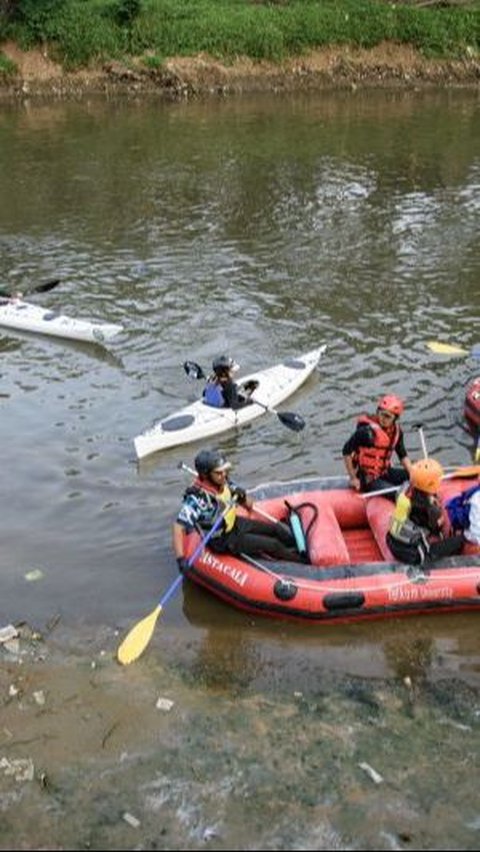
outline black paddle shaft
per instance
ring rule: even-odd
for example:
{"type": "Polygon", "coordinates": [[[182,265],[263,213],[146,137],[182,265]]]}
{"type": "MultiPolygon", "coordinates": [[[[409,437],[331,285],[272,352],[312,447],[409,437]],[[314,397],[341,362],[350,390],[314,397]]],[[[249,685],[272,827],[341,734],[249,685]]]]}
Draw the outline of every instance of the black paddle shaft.
{"type": "Polygon", "coordinates": [[[38,293],[50,291],[61,283],[61,279],[54,279],[47,281],[29,288],[25,291],[18,288],[13,289],[4,287],[0,289],[0,297],[7,298],[12,298],[16,292],[38,293]]]}

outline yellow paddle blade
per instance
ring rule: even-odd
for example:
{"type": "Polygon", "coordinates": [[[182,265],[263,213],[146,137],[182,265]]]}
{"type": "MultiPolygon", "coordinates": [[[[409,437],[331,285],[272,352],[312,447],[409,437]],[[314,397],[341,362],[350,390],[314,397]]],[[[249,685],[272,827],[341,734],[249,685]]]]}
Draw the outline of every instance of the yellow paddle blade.
{"type": "Polygon", "coordinates": [[[452,472],[446,475],[449,478],[459,478],[463,477],[467,478],[471,477],[480,476],[480,464],[474,465],[458,467],[452,472]]]}
{"type": "Polygon", "coordinates": [[[433,352],[437,354],[452,355],[468,355],[469,351],[457,346],[436,341],[430,341],[426,344],[433,352]]]}
{"type": "Polygon", "coordinates": [[[156,622],[162,608],[159,604],[151,613],[135,625],[127,635],[119,647],[117,653],[117,658],[121,664],[126,665],[132,662],[138,658],[144,650],[148,644],[155,628],[156,622]]]}

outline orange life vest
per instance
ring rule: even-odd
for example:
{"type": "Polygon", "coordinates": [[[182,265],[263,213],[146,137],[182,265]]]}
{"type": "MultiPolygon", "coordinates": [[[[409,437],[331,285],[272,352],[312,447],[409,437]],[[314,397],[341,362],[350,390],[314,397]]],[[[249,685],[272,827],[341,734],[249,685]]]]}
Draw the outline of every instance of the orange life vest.
{"type": "Polygon", "coordinates": [[[388,470],[392,454],[396,447],[400,437],[400,429],[397,423],[394,424],[394,428],[392,434],[387,433],[380,425],[378,420],[375,416],[363,415],[357,421],[357,425],[367,425],[371,427],[375,441],[371,447],[361,447],[356,455],[356,464],[368,481],[370,481],[379,477],[388,470]]]}

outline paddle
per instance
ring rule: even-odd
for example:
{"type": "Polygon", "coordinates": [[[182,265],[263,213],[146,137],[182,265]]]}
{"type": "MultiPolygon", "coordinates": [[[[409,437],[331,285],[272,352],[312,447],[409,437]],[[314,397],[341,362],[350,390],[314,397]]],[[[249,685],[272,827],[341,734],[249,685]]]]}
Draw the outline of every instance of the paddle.
{"type": "Polygon", "coordinates": [[[418,430],[421,443],[422,447],[422,451],[425,459],[428,458],[428,453],[424,434],[423,429],[423,424],[421,423],[417,423],[419,424],[415,424],[415,428],[418,430]]]}
{"type": "MultiPolygon", "coordinates": [[[[121,664],[126,665],[136,660],[146,648],[153,634],[158,617],[164,606],[173,595],[184,579],[183,574],[179,574],[151,613],[136,624],[129,632],[117,650],[117,659],[121,664]]],[[[225,515],[232,508],[229,503],[225,509],[218,517],[212,527],[203,538],[188,561],[189,567],[193,564],[209,540],[221,524],[225,515]]]]}
{"type": "MultiPolygon", "coordinates": [[[[25,291],[21,291],[22,297],[26,291],[27,294],[39,292],[38,293],[50,291],[61,283],[61,279],[51,279],[51,280],[41,283],[30,288],[25,291]]],[[[19,291],[15,289],[10,289],[2,287],[0,290],[0,297],[7,298],[12,298],[19,291]]]]}
{"type": "MultiPolygon", "coordinates": [[[[480,475],[480,464],[476,465],[462,466],[443,476],[442,480],[457,478],[472,478],[480,475]]],[[[387,493],[391,493],[400,490],[402,486],[393,486],[386,488],[371,492],[367,492],[357,495],[364,499],[367,499],[374,496],[380,496],[387,493]]]]}
{"type": "MultiPolygon", "coordinates": [[[[250,398],[252,402],[267,411],[276,415],[282,424],[293,431],[298,432],[302,431],[305,427],[305,421],[298,413],[292,412],[280,412],[276,409],[268,406],[260,402],[252,396],[250,398]]],[[[188,377],[194,379],[208,379],[200,365],[192,361],[185,361],[183,367],[188,377]]]]}
{"type": "Polygon", "coordinates": [[[458,346],[437,341],[430,341],[426,344],[435,354],[455,356],[466,356],[470,355],[475,358],[480,358],[480,344],[476,344],[469,350],[458,346]]]}

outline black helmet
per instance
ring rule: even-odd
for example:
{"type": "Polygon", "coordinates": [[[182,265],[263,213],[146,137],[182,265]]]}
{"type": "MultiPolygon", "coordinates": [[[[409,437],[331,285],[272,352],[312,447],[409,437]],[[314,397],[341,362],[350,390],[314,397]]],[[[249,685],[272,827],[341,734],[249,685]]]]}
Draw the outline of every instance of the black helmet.
{"type": "Polygon", "coordinates": [[[218,450],[202,450],[196,455],[194,462],[196,470],[200,476],[208,476],[213,470],[227,470],[232,466],[218,450]]]}
{"type": "Polygon", "coordinates": [[[240,366],[229,356],[224,354],[214,358],[212,364],[212,368],[214,373],[223,373],[232,370],[237,370],[240,366]]]}

